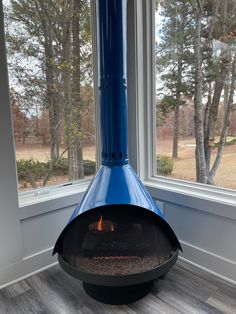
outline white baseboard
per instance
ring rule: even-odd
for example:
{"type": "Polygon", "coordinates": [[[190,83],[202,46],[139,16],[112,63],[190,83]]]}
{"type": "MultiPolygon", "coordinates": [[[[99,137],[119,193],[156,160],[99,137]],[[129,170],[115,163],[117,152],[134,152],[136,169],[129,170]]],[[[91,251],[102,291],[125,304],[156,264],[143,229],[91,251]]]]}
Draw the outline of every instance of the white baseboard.
{"type": "Polygon", "coordinates": [[[20,261],[2,269],[0,269],[0,289],[15,283],[19,281],[27,278],[33,275],[49,268],[57,264],[56,256],[51,256],[52,248],[48,248],[48,249],[28,257],[27,257],[20,261]]]}
{"type": "Polygon", "coordinates": [[[236,285],[236,262],[225,258],[203,249],[195,246],[187,242],[181,241],[181,244],[183,249],[183,253],[181,253],[179,258],[193,265],[214,275],[231,283],[236,285]]]}

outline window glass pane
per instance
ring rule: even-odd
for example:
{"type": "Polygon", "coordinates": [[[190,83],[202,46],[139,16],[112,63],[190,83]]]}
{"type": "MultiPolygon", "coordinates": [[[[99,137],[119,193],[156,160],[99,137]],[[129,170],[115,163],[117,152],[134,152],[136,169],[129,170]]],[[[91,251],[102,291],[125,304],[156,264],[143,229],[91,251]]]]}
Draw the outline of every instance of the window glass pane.
{"type": "Polygon", "coordinates": [[[179,179],[193,181],[236,189],[236,99],[235,95],[236,81],[236,29],[235,25],[236,11],[236,0],[223,1],[217,0],[195,0],[191,1],[183,0],[161,0],[156,2],[155,20],[156,52],[156,130],[157,174],[179,179]]]}
{"type": "Polygon", "coordinates": [[[19,186],[19,191],[25,191],[46,186],[61,184],[92,176],[95,172],[95,137],[94,114],[93,83],[90,0],[82,0],[43,1],[15,0],[5,0],[4,5],[6,36],[10,89],[11,106],[13,123],[19,186]]]}

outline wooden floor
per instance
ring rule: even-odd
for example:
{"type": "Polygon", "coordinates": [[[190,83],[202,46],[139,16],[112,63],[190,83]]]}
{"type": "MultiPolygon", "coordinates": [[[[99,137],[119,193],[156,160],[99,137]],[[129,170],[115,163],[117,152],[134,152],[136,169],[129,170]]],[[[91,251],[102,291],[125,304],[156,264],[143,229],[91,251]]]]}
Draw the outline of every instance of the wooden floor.
{"type": "Polygon", "coordinates": [[[190,314],[194,313],[198,314],[207,313],[225,313],[236,314],[236,286],[230,284],[209,274],[183,262],[179,261],[177,265],[171,270],[164,281],[160,281],[156,283],[151,294],[140,301],[126,306],[116,306],[106,305],[95,301],[85,294],[81,282],[74,279],[62,271],[59,266],[56,266],[6,288],[0,291],[0,314],[34,313],[49,314],[69,314],[78,313],[89,314],[93,313],[100,314],[116,313],[118,314],[125,313],[156,314],[161,313],[168,314],[183,313],[190,314]]]}

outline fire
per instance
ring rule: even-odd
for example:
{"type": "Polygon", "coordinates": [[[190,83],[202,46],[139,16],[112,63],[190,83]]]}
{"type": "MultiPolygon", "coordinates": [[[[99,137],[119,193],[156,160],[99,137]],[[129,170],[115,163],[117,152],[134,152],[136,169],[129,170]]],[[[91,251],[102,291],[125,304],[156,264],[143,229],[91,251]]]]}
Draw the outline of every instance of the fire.
{"type": "Polygon", "coordinates": [[[103,231],[103,220],[102,216],[101,216],[98,222],[97,230],[99,231],[103,231]]]}
{"type": "Polygon", "coordinates": [[[106,220],[104,221],[102,216],[101,214],[99,221],[97,223],[96,230],[99,231],[109,231],[114,232],[115,229],[113,223],[110,221],[108,220],[107,222],[106,220]]]}

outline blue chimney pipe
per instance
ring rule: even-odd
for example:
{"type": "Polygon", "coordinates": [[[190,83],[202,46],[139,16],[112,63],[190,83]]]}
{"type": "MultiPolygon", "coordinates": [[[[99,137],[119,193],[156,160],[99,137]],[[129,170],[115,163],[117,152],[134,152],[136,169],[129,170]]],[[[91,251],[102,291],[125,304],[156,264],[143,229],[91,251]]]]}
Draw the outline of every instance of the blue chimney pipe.
{"type": "Polygon", "coordinates": [[[102,152],[102,165],[123,165],[128,163],[127,152],[128,147],[127,138],[127,131],[128,127],[127,116],[127,96],[126,51],[126,1],[97,1],[98,40],[99,52],[98,50],[99,70],[99,82],[100,100],[101,122],[102,152]]]}
{"type": "MultiPolygon", "coordinates": [[[[174,239],[179,249],[181,249],[179,241],[171,228],[165,220],[163,215],[142,183],[129,163],[127,153],[127,97],[126,74],[126,10],[127,0],[97,0],[97,17],[99,68],[99,79],[100,101],[101,123],[102,151],[102,164],[87,190],[81,202],[74,211],[67,225],[60,235],[54,247],[53,254],[60,252],[61,243],[63,242],[63,236],[70,226],[71,222],[81,214],[99,207],[115,205],[132,205],[135,214],[135,207],[140,207],[156,214],[162,221],[170,236],[174,239]]],[[[120,206],[121,211],[125,209],[120,206]]]]}

